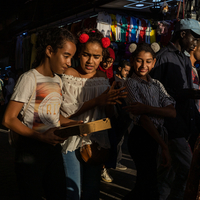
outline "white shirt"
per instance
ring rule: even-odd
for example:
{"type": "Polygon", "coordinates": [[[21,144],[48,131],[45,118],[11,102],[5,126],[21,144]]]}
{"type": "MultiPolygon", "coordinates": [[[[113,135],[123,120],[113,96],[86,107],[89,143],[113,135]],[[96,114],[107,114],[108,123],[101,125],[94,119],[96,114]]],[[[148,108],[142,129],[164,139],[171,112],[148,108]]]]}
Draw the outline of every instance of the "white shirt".
{"type": "Polygon", "coordinates": [[[103,37],[107,37],[110,38],[111,28],[112,20],[110,15],[102,12],[99,12],[98,15],[96,23],[97,21],[97,29],[105,36],[103,37]]]}
{"type": "MultiPolygon", "coordinates": [[[[75,77],[71,75],[62,75],[63,87],[63,102],[61,106],[61,114],[65,117],[70,116],[78,111],[82,107],[85,102],[97,97],[103,93],[109,86],[109,80],[102,77],[96,77],[91,79],[75,77]]],[[[101,147],[108,148],[110,147],[110,144],[107,130],[90,134],[86,137],[74,136],[68,138],[62,145],[63,149],[62,152],[67,154],[67,151],[73,151],[85,144],[91,144],[93,140],[98,143],[101,147]]],[[[105,108],[97,106],[85,112],[76,117],[71,119],[78,120],[83,120],[85,123],[101,119],[106,117],[105,112],[105,108]]]]}
{"type": "Polygon", "coordinates": [[[35,85],[37,86],[34,94],[30,104],[26,111],[24,118],[23,123],[30,128],[39,132],[43,132],[51,128],[60,126],[60,107],[62,100],[62,92],[61,94],[62,83],[60,78],[57,74],[53,77],[44,76],[37,71],[36,69],[32,69],[25,73],[20,76],[15,86],[13,96],[12,94],[11,100],[24,103],[23,109],[22,109],[21,113],[23,116],[23,110],[26,106],[30,98],[34,91],[35,85]],[[36,81],[35,79],[36,76],[36,81]]]}

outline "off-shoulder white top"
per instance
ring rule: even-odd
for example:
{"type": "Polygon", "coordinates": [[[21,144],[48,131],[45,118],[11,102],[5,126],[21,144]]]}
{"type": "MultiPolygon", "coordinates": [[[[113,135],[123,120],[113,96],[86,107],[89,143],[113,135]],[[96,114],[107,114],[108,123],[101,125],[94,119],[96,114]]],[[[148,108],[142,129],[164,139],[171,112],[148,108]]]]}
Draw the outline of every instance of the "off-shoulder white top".
{"type": "MultiPolygon", "coordinates": [[[[62,75],[63,87],[63,101],[61,107],[61,114],[65,117],[70,116],[78,111],[86,101],[90,100],[102,94],[109,87],[109,80],[103,77],[96,77],[91,79],[75,77],[71,75],[66,75],[62,75]]],[[[91,144],[93,140],[98,143],[101,147],[108,148],[110,147],[110,144],[107,130],[103,131],[96,132],[91,134],[86,137],[75,136],[69,137],[63,144],[62,142],[63,153],[67,153],[67,151],[73,151],[85,144],[91,144]]],[[[81,120],[85,123],[101,119],[106,117],[105,112],[105,107],[96,106],[96,107],[87,111],[76,117],[71,119],[77,120],[81,120]]]]}

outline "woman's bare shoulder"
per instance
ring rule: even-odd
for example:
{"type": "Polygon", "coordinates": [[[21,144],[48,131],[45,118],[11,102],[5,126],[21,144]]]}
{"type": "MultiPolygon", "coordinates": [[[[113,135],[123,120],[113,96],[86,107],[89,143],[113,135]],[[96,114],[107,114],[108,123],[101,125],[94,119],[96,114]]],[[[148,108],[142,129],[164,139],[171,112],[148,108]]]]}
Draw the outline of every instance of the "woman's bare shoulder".
{"type": "Polygon", "coordinates": [[[75,69],[71,67],[67,69],[64,73],[64,74],[69,75],[71,75],[75,77],[79,77],[78,71],[75,69]]]}

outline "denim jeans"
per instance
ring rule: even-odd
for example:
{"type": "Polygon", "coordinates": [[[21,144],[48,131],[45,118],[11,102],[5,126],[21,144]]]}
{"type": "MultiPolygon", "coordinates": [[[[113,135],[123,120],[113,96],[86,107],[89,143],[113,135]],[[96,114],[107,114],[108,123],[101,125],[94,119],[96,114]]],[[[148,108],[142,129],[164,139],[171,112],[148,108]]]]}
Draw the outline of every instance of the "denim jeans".
{"type": "Polygon", "coordinates": [[[62,156],[61,151],[61,147],[59,144],[55,146],[32,139],[27,138],[20,136],[18,147],[16,148],[15,159],[15,168],[17,180],[19,188],[20,196],[20,200],[42,200],[44,196],[46,200],[66,200],[66,188],[65,175],[62,156]]]}
{"type": "Polygon", "coordinates": [[[161,167],[158,170],[158,188],[160,195],[160,199],[158,200],[167,200],[165,199],[172,200],[182,200],[183,198],[184,193],[185,189],[191,161],[192,157],[192,153],[189,145],[185,138],[177,138],[175,139],[169,140],[169,149],[172,160],[172,166],[170,170],[165,169],[161,167]]]}
{"type": "Polygon", "coordinates": [[[81,200],[79,199],[86,200],[99,200],[100,182],[100,177],[101,173],[102,165],[90,165],[84,162],[81,157],[80,153],[80,149],[76,149],[78,150],[71,152],[67,152],[67,154],[63,153],[63,157],[66,176],[67,192],[67,200],[81,200]],[[82,195],[81,192],[81,188],[82,190],[82,195]]]}

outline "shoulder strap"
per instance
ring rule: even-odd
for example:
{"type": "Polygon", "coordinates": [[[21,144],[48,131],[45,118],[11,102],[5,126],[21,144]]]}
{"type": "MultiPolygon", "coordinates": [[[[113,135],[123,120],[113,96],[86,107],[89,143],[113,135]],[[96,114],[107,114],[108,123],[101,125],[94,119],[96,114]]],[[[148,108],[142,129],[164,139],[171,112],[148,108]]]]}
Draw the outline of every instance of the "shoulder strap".
{"type": "Polygon", "coordinates": [[[33,92],[29,100],[27,105],[24,110],[22,117],[22,121],[23,119],[24,118],[25,114],[26,111],[29,106],[32,99],[36,90],[37,82],[35,74],[32,72],[34,76],[35,80],[35,84],[33,92]]]}

